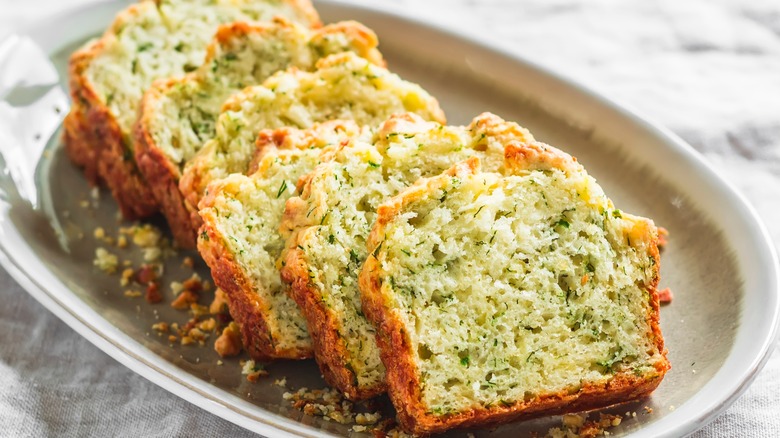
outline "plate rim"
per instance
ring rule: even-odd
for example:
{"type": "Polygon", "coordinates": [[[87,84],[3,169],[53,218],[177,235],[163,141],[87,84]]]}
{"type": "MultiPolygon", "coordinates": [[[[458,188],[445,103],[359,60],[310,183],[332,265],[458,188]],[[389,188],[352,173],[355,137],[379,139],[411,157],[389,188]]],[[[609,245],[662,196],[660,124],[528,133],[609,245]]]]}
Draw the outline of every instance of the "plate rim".
{"type": "MultiPolygon", "coordinates": [[[[729,181],[721,177],[714,168],[701,154],[670,130],[623,103],[618,103],[567,75],[544,66],[491,42],[470,29],[459,29],[458,33],[437,21],[426,21],[421,17],[384,5],[368,5],[346,0],[320,0],[315,2],[353,9],[367,13],[382,14],[441,34],[462,44],[469,44],[523,66],[551,79],[614,112],[648,133],[671,152],[680,155],[686,163],[697,171],[697,177],[705,176],[707,185],[728,196],[731,205],[741,208],[740,219],[753,227],[753,238],[761,247],[756,256],[770,263],[764,266],[774,302],[770,310],[771,320],[757,353],[725,396],[697,415],[671,425],[674,414],[631,433],[630,436],[679,436],[688,434],[707,424],[731,405],[745,392],[769,359],[777,341],[780,322],[780,274],[777,251],[766,227],[754,208],[741,192],[729,181]],[[657,431],[660,422],[668,428],[657,431]]],[[[189,374],[152,353],[94,312],[99,321],[91,323],[81,316],[54,291],[39,283],[34,274],[25,269],[4,240],[0,240],[0,264],[20,286],[51,312],[91,343],[129,369],[169,392],[207,411],[244,428],[270,436],[331,435],[330,433],[263,410],[221,389],[212,387],[211,391],[219,391],[221,399],[198,385],[209,383],[189,374]],[[232,398],[261,410],[274,418],[264,418],[230,404],[225,398],[232,398]],[[108,335],[113,335],[130,342],[130,348],[108,335]],[[105,325],[109,330],[99,330],[99,325],[105,325]],[[176,377],[174,370],[183,375],[176,377]]],[[[35,40],[47,23],[63,23],[89,13],[96,8],[118,9],[128,2],[97,1],[66,10],[45,19],[32,21],[4,38],[15,35],[31,36],[35,40]]],[[[721,367],[697,393],[701,392],[722,374],[723,369],[734,355],[735,339],[732,349],[721,367]]],[[[58,284],[67,294],[70,290],[55,278],[58,284]]],[[[80,302],[78,298],[72,295],[67,297],[80,302]]],[[[5,218],[0,216],[1,227],[5,218]]]]}

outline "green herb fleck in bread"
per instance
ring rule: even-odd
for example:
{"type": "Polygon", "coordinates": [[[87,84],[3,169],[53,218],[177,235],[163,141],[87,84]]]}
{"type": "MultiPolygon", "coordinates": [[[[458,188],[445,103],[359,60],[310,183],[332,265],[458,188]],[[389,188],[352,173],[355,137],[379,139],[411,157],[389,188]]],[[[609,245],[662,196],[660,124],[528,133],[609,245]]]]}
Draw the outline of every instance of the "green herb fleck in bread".
{"type": "Polygon", "coordinates": [[[287,126],[305,128],[315,123],[335,119],[354,120],[360,125],[376,125],[392,114],[402,112],[413,112],[427,120],[444,121],[444,116],[436,100],[418,85],[406,81],[382,67],[375,65],[351,52],[347,52],[320,59],[314,72],[305,72],[295,68],[276,74],[259,86],[250,87],[231,97],[225,104],[217,122],[216,137],[208,142],[186,165],[179,186],[192,217],[193,229],[197,229],[201,221],[196,208],[209,182],[222,178],[232,173],[245,173],[253,155],[255,138],[260,130],[287,126]]]}
{"type": "Polygon", "coordinates": [[[157,212],[157,205],[134,160],[131,131],[143,93],[155,79],[181,75],[198,67],[203,61],[207,45],[219,24],[240,20],[264,20],[280,15],[299,23],[318,26],[320,22],[316,12],[307,0],[144,0],[120,12],[102,37],[85,45],[71,56],[69,68],[72,108],[65,121],[65,139],[67,153],[77,165],[81,166],[92,183],[105,182],[117,200],[123,214],[129,218],[141,218],[157,212]]]}
{"type": "Polygon", "coordinates": [[[357,280],[358,273],[367,255],[366,241],[374,220],[376,208],[386,199],[422,177],[441,173],[455,163],[472,156],[480,156],[491,170],[503,170],[505,143],[513,141],[529,141],[533,138],[525,129],[489,114],[480,115],[467,127],[450,127],[426,121],[412,114],[394,115],[384,123],[369,142],[357,138],[335,153],[333,159],[318,166],[301,180],[301,195],[288,200],[281,230],[289,235],[282,270],[282,278],[291,284],[291,291],[308,322],[315,348],[315,357],[327,381],[351,399],[369,398],[384,391],[384,369],[374,337],[374,329],[363,314],[357,280]]]}
{"type": "Polygon", "coordinates": [[[146,92],[140,106],[140,114],[135,127],[135,148],[136,160],[167,220],[179,246],[188,248],[195,246],[196,234],[178,186],[183,167],[216,133],[216,121],[223,103],[233,94],[248,86],[259,84],[276,72],[293,66],[303,70],[311,70],[319,58],[330,54],[352,51],[378,65],[385,65],[381,55],[376,48],[377,40],[373,32],[356,22],[344,22],[329,25],[313,31],[277,16],[271,23],[253,24],[238,22],[220,27],[207,51],[206,60],[197,70],[184,76],[159,80],[146,92]]]}
{"type": "Polygon", "coordinates": [[[388,390],[404,430],[418,434],[438,433],[456,427],[477,427],[537,416],[593,409],[642,397],[655,390],[669,367],[659,326],[657,230],[652,221],[617,210],[596,183],[574,159],[559,150],[537,143],[508,143],[504,174],[480,171],[477,158],[460,164],[440,176],[424,179],[381,205],[367,246],[370,254],[360,275],[363,309],[377,331],[377,339],[387,371],[388,390]]]}
{"type": "Polygon", "coordinates": [[[208,194],[201,202],[200,214],[204,222],[199,234],[198,247],[210,269],[215,282],[226,294],[230,313],[240,328],[244,345],[253,359],[262,360],[285,358],[296,359],[311,357],[312,349],[305,320],[280,278],[276,263],[283,250],[285,241],[278,231],[286,200],[295,193],[298,178],[313,168],[344,140],[359,135],[361,131],[353,121],[329,121],[305,131],[288,128],[261,132],[258,141],[258,155],[252,175],[234,174],[212,183],[209,187],[208,194]]]}

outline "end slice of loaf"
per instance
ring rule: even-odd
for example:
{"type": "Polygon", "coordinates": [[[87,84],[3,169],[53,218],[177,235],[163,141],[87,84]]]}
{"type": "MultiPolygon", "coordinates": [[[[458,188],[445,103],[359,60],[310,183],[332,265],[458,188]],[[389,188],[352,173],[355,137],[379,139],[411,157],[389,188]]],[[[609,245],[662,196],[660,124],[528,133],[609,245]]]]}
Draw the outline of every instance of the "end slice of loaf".
{"type": "Polygon", "coordinates": [[[182,77],[169,78],[158,81],[144,94],[135,128],[135,155],[138,165],[168,221],[177,243],[183,248],[193,248],[196,242],[196,233],[178,187],[183,165],[198,152],[206,141],[216,135],[216,121],[223,103],[233,94],[248,86],[259,84],[276,72],[294,66],[302,70],[312,70],[318,59],[331,54],[352,51],[378,65],[385,65],[376,47],[378,43],[374,33],[357,22],[344,22],[329,25],[313,31],[278,16],[270,23],[253,24],[238,22],[220,27],[207,51],[206,60],[197,70],[182,77]]]}
{"type": "Polygon", "coordinates": [[[441,176],[425,179],[380,206],[368,245],[369,257],[360,273],[363,309],[377,330],[377,339],[387,371],[388,390],[404,430],[417,434],[437,433],[456,427],[493,425],[522,418],[599,408],[645,396],[658,386],[669,367],[659,324],[657,230],[652,221],[617,210],[596,183],[572,157],[543,144],[508,144],[504,174],[479,171],[477,159],[462,163],[441,176]]]}
{"type": "Polygon", "coordinates": [[[455,163],[472,156],[480,156],[493,171],[503,169],[505,142],[532,140],[532,136],[525,129],[489,114],[478,116],[468,127],[450,127],[427,121],[412,114],[394,115],[384,123],[369,142],[354,140],[334,154],[333,159],[318,166],[301,180],[301,195],[288,200],[281,230],[289,234],[282,272],[284,280],[291,283],[291,292],[307,319],[315,344],[315,357],[327,381],[351,399],[360,399],[374,396],[385,390],[385,372],[374,337],[375,330],[362,313],[358,285],[358,273],[367,255],[366,243],[375,215],[375,210],[383,201],[423,176],[437,175],[455,163]]]}
{"type": "Polygon", "coordinates": [[[72,108],[65,121],[65,147],[73,161],[84,168],[86,176],[94,183],[102,181],[108,185],[126,218],[141,218],[157,212],[157,206],[147,184],[135,164],[132,143],[132,128],[143,92],[158,78],[181,75],[196,68],[203,62],[206,47],[219,24],[240,20],[265,20],[280,15],[306,25],[319,25],[319,18],[308,0],[259,1],[255,0],[158,0],[144,0],[120,12],[101,38],[86,45],[71,56],[69,67],[69,77],[72,99],[72,108]]]}
{"type": "Polygon", "coordinates": [[[436,100],[418,85],[408,82],[352,52],[328,56],[318,61],[314,72],[307,72],[294,68],[279,73],[266,80],[262,86],[250,87],[231,97],[226,103],[217,121],[216,137],[208,142],[186,166],[179,185],[188,209],[192,213],[193,229],[198,229],[200,222],[196,207],[209,182],[231,174],[246,172],[254,153],[254,143],[259,130],[289,126],[305,129],[315,123],[334,119],[354,120],[360,125],[377,125],[392,114],[402,112],[413,112],[427,120],[444,121],[444,116],[436,100]]]}
{"type": "Polygon", "coordinates": [[[204,222],[199,234],[198,249],[211,269],[215,284],[226,293],[230,313],[240,328],[244,345],[251,357],[258,360],[281,359],[300,359],[312,356],[312,347],[305,320],[280,278],[276,263],[283,250],[285,241],[278,230],[286,201],[295,191],[298,178],[316,166],[329,149],[335,148],[345,139],[359,135],[360,129],[351,121],[331,121],[314,127],[306,131],[284,128],[260,133],[256,171],[249,176],[234,174],[209,185],[209,194],[202,200],[200,213],[204,222]]]}

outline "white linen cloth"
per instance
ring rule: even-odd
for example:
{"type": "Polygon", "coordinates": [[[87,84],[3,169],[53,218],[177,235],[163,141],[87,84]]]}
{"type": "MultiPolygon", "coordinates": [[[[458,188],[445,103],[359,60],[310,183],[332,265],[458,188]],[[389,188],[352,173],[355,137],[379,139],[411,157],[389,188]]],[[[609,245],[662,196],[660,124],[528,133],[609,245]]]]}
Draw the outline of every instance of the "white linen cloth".
{"type": "MultiPolygon", "coordinates": [[[[780,2],[773,0],[690,1],[668,0],[524,0],[429,0],[425,2],[408,0],[352,1],[412,11],[421,18],[455,29],[467,27],[493,42],[579,81],[665,125],[688,141],[749,198],[767,225],[777,247],[780,242],[780,2]]],[[[252,436],[247,432],[164,391],[105,355],[40,306],[0,268],[0,398],[0,436],[252,436]]],[[[693,436],[700,437],[780,436],[780,353],[776,352],[749,390],[725,413],[693,436]]],[[[30,21],[92,0],[0,0],[0,36],[30,21]]]]}

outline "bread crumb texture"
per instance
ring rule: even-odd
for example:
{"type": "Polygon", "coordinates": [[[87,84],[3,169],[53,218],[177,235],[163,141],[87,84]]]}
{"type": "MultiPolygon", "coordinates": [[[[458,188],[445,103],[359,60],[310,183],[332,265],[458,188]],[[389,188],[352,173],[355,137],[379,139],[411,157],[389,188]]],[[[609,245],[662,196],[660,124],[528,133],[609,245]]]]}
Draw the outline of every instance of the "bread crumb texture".
{"type": "Polygon", "coordinates": [[[113,115],[124,133],[129,133],[136,116],[136,109],[144,92],[155,79],[181,75],[198,67],[203,61],[208,43],[219,24],[240,21],[267,20],[276,15],[286,16],[290,19],[307,25],[318,22],[310,6],[297,1],[203,0],[190,1],[180,0],[169,0],[155,1],[146,0],[132,6],[119,15],[100,41],[99,52],[91,61],[84,72],[86,78],[113,115]]]}
{"type": "Polygon", "coordinates": [[[456,162],[478,154],[492,171],[503,168],[504,141],[529,141],[533,138],[525,129],[489,114],[478,116],[468,127],[450,127],[427,121],[413,114],[391,116],[368,141],[356,138],[335,153],[332,160],[323,163],[302,179],[302,194],[289,200],[281,230],[291,234],[287,242],[287,253],[282,273],[285,279],[293,283],[293,295],[306,314],[310,326],[319,327],[316,356],[329,382],[353,398],[362,398],[375,395],[384,389],[384,370],[374,337],[374,328],[365,318],[361,307],[357,275],[367,255],[366,241],[380,203],[423,176],[438,174],[456,162]]]}
{"type": "Polygon", "coordinates": [[[652,221],[617,210],[592,177],[570,156],[540,143],[507,145],[504,174],[480,170],[476,159],[465,162],[436,177],[421,181],[379,207],[379,215],[368,245],[372,256],[362,270],[363,302],[372,321],[380,327],[379,338],[385,339],[383,359],[394,374],[388,378],[391,393],[403,427],[416,432],[436,432],[457,426],[512,419],[511,414],[535,409],[552,398],[569,397],[571,401],[594,388],[606,388],[620,381],[631,387],[654,381],[652,391],[668,368],[658,323],[658,266],[657,231],[652,221]]]}
{"type": "Polygon", "coordinates": [[[206,60],[197,70],[181,78],[174,78],[156,83],[144,97],[142,128],[150,133],[155,144],[172,164],[181,166],[195,154],[205,142],[216,136],[216,120],[223,104],[230,96],[246,87],[259,84],[277,71],[293,67],[303,70],[313,70],[316,60],[325,56],[350,50],[378,65],[383,65],[381,54],[376,50],[377,40],[373,32],[358,23],[348,22],[332,24],[313,31],[277,16],[272,23],[251,24],[244,22],[231,23],[220,28],[208,50],[206,60]]]}
{"type": "Polygon", "coordinates": [[[225,104],[216,124],[216,137],[206,143],[198,154],[185,167],[180,186],[190,209],[194,211],[208,183],[234,173],[246,173],[254,155],[256,138],[260,130],[285,127],[307,128],[318,122],[337,119],[355,121],[360,125],[377,125],[392,114],[400,112],[413,112],[428,120],[444,121],[444,116],[436,100],[418,85],[405,81],[396,75],[350,52],[328,56],[318,61],[314,72],[306,72],[295,68],[273,75],[260,86],[249,87],[231,97],[225,104]]]}
{"type": "Polygon", "coordinates": [[[237,323],[245,326],[242,331],[247,345],[265,342],[270,343],[263,351],[301,351],[311,355],[311,342],[304,318],[280,278],[276,263],[282,252],[285,241],[278,231],[287,199],[294,194],[298,178],[315,167],[320,161],[323,152],[334,148],[344,140],[364,132],[353,122],[334,121],[318,125],[304,133],[297,130],[282,129],[260,133],[269,143],[263,145],[256,172],[249,176],[234,174],[211,185],[208,195],[201,204],[200,214],[204,222],[199,240],[199,247],[206,261],[211,267],[217,285],[226,291],[232,315],[237,323]],[[264,320],[264,326],[252,325],[252,320],[264,320]],[[255,306],[244,306],[243,302],[252,302],[255,306]],[[215,251],[223,256],[213,257],[215,251]],[[221,269],[230,273],[223,276],[221,269]]]}

